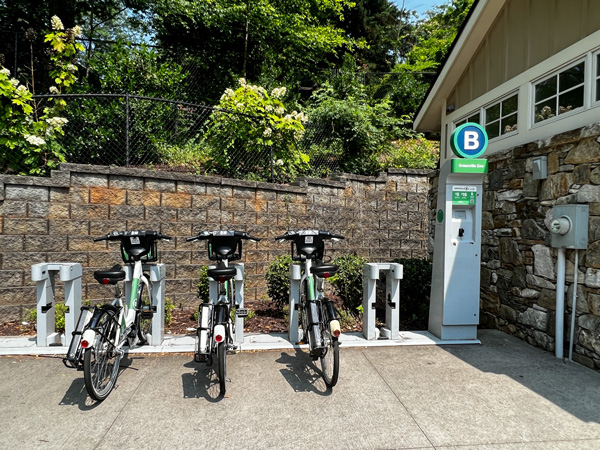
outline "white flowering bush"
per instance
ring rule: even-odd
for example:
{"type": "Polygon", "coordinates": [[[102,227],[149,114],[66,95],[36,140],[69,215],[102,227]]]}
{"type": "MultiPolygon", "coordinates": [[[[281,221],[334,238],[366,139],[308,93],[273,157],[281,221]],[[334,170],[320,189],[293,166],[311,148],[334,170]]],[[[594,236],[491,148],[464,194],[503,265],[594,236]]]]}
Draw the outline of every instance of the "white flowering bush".
{"type": "MultiPolygon", "coordinates": [[[[63,99],[50,99],[50,106],[39,110],[33,97],[32,90],[26,85],[12,77],[9,70],[0,66],[0,170],[19,174],[40,175],[58,166],[64,159],[61,150],[53,141],[56,136],[63,133],[63,128],[68,122],[66,118],[61,117],[66,105],[63,99]]],[[[76,79],[75,75],[77,68],[72,61],[77,52],[84,48],[73,39],[82,32],[78,27],[65,31],[59,18],[55,15],[51,20],[53,31],[47,34],[45,41],[50,42],[52,67],[50,72],[56,85],[50,88],[50,93],[57,94],[69,88],[76,79]]]]}
{"type": "Polygon", "coordinates": [[[298,144],[304,135],[307,118],[302,112],[293,111],[289,112],[282,101],[286,94],[286,87],[277,87],[268,92],[264,87],[250,84],[242,77],[236,90],[228,88],[221,97],[218,108],[212,115],[213,122],[205,137],[211,149],[214,171],[224,171],[239,176],[252,176],[268,180],[270,176],[272,155],[275,175],[280,181],[292,179],[308,168],[309,157],[299,149],[298,144]]]}

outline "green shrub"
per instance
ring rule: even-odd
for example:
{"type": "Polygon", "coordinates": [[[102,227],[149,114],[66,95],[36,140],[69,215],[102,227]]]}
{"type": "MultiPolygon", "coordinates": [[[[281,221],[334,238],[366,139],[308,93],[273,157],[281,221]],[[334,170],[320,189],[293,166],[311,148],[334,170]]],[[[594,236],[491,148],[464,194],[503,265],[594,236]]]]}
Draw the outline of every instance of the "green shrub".
{"type": "Polygon", "coordinates": [[[403,279],[401,280],[400,297],[400,320],[411,328],[422,329],[426,329],[428,324],[432,267],[432,263],[426,259],[408,258],[400,258],[393,261],[403,265],[403,279]]]}
{"type": "MultiPolygon", "coordinates": [[[[55,332],[65,332],[65,315],[67,311],[68,307],[63,303],[55,303],[55,332]]],[[[25,315],[28,322],[33,323],[37,323],[37,308],[33,308],[26,311],[25,315]]]]}
{"type": "Polygon", "coordinates": [[[167,326],[171,325],[172,319],[172,312],[174,308],[175,310],[175,306],[169,297],[165,298],[165,307],[164,314],[165,312],[164,322],[166,326],[167,326]]]}
{"type": "Polygon", "coordinates": [[[386,157],[386,161],[382,164],[384,168],[403,168],[426,169],[431,169],[435,168],[439,157],[439,144],[422,138],[412,139],[394,141],[392,149],[386,157]]]}
{"type": "Polygon", "coordinates": [[[279,308],[283,309],[289,302],[290,274],[290,265],[292,260],[290,255],[281,255],[273,260],[269,265],[268,269],[265,276],[268,289],[268,296],[275,304],[279,308]]]}
{"type": "Polygon", "coordinates": [[[332,262],[339,267],[336,274],[332,277],[329,280],[335,289],[335,293],[341,298],[344,306],[351,311],[356,311],[358,307],[362,305],[363,289],[363,265],[369,261],[367,259],[356,255],[345,255],[337,258],[332,262]]]}
{"type": "Polygon", "coordinates": [[[208,267],[206,266],[202,266],[199,277],[198,284],[198,296],[202,302],[209,302],[209,281],[207,273],[208,267]]]}

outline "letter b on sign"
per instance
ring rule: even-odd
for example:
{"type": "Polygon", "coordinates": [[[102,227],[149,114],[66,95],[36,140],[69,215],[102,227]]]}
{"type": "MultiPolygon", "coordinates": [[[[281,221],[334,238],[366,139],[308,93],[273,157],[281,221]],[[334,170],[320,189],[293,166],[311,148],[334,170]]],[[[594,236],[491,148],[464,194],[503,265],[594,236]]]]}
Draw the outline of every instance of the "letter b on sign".
{"type": "Polygon", "coordinates": [[[462,158],[476,158],[482,155],[486,150],[488,142],[488,136],[483,127],[475,123],[467,123],[460,126],[453,132],[450,140],[452,150],[454,154],[462,158]]]}

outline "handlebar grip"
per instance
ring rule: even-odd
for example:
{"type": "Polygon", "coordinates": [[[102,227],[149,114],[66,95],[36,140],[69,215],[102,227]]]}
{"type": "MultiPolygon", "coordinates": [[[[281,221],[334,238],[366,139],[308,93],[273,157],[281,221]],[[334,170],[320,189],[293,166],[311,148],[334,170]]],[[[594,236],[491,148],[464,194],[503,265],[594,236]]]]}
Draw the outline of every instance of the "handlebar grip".
{"type": "Polygon", "coordinates": [[[93,242],[103,241],[104,240],[108,240],[109,237],[107,236],[101,236],[103,237],[93,238],[93,242]]]}
{"type": "Polygon", "coordinates": [[[250,240],[258,242],[259,240],[260,242],[262,238],[255,237],[250,235],[247,235],[246,238],[250,240]]]}
{"type": "Polygon", "coordinates": [[[336,235],[332,234],[331,237],[337,239],[345,239],[345,237],[341,235],[336,235]]]}
{"type": "Polygon", "coordinates": [[[197,240],[200,238],[197,236],[194,236],[190,237],[186,237],[186,241],[188,242],[192,241],[197,240]]]}

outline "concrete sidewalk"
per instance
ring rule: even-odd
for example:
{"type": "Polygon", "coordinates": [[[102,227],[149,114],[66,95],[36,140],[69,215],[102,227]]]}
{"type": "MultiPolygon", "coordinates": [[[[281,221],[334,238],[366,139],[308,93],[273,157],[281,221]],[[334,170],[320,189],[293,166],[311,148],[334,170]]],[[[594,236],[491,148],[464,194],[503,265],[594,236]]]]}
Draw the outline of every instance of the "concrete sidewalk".
{"type": "Polygon", "coordinates": [[[192,353],[131,353],[125,361],[114,392],[101,404],[93,403],[86,394],[82,373],[64,367],[59,356],[0,356],[0,448],[162,448],[293,449],[297,448],[374,449],[600,449],[600,374],[576,364],[567,363],[498,331],[480,330],[481,345],[446,345],[366,347],[342,346],[339,384],[332,390],[325,388],[317,365],[302,348],[244,351],[228,357],[228,396],[220,399],[213,369],[193,362],[192,353]]]}

